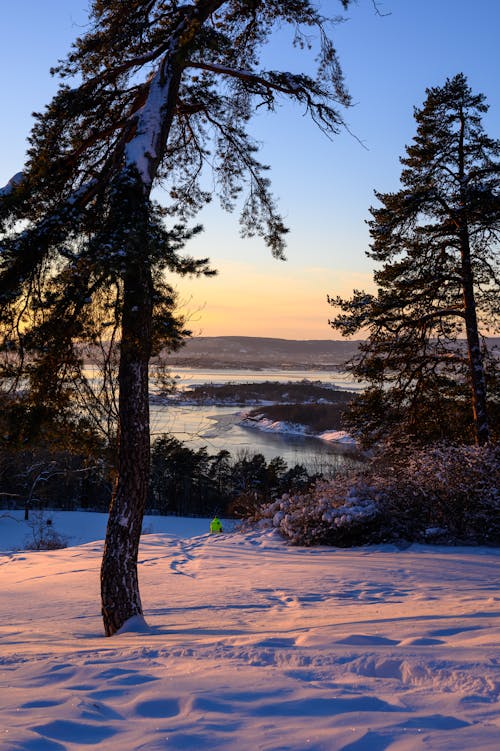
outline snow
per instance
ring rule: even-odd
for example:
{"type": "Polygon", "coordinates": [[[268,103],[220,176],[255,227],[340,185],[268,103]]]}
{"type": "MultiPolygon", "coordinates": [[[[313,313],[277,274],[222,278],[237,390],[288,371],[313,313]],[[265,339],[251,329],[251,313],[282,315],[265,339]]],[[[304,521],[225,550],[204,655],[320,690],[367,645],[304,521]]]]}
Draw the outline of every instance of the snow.
{"type": "Polygon", "coordinates": [[[161,65],[150,81],[147,100],[140,110],[134,115],[137,119],[137,127],[135,136],[125,145],[125,162],[128,167],[135,167],[138,171],[144,185],[150,187],[152,180],[150,161],[157,159],[157,149],[162,128],[163,113],[168,97],[171,81],[169,77],[164,75],[163,67],[161,65]]]}
{"type": "Polygon", "coordinates": [[[255,429],[265,432],[293,435],[305,435],[318,438],[324,441],[352,446],[356,446],[356,441],[347,432],[339,430],[329,430],[316,434],[308,433],[305,425],[281,420],[272,420],[261,415],[251,416],[244,410],[240,424],[245,427],[255,429]]]}
{"type": "Polygon", "coordinates": [[[306,435],[306,430],[305,426],[301,424],[278,420],[274,420],[261,416],[253,417],[245,416],[240,422],[241,425],[246,427],[260,430],[264,432],[285,434],[292,435],[306,435]]]}
{"type": "Polygon", "coordinates": [[[499,549],[415,546],[402,550],[392,546],[343,549],[289,547],[271,530],[207,534],[209,520],[147,517],[141,545],[139,571],[146,621],[127,623],[122,633],[107,640],[103,635],[99,602],[99,571],[106,517],[102,514],[54,512],[51,516],[53,528],[72,539],[73,547],[47,552],[13,551],[28,531],[18,512],[0,512],[0,636],[0,750],[5,751],[76,751],[90,746],[98,751],[228,750],[249,751],[491,751],[498,748],[500,636],[499,549]]]}
{"type": "Polygon", "coordinates": [[[317,437],[325,441],[346,444],[355,446],[356,442],[347,432],[339,430],[328,430],[330,431],[325,431],[319,434],[317,437]]]}
{"type": "Polygon", "coordinates": [[[24,178],[24,172],[18,172],[12,177],[4,187],[0,188],[0,197],[10,195],[17,186],[21,183],[24,178]]]}

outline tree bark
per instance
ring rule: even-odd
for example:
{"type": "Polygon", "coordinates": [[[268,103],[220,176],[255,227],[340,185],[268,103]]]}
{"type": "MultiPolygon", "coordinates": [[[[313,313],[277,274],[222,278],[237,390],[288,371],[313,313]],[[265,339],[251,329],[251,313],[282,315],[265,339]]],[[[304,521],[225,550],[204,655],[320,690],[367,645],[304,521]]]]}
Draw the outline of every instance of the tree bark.
{"type": "Polygon", "coordinates": [[[479,338],[476,305],[474,291],[474,281],[471,256],[468,221],[465,158],[465,142],[466,120],[463,111],[460,107],[459,114],[458,177],[460,188],[460,206],[458,223],[461,261],[462,291],[463,298],[472,398],[472,404],[475,432],[475,443],[480,446],[488,443],[490,438],[487,411],[486,384],[483,361],[479,338]]]}
{"type": "Polygon", "coordinates": [[[461,241],[462,247],[461,252],[464,308],[469,367],[471,381],[472,401],[476,444],[482,446],[489,442],[490,436],[487,409],[486,384],[483,361],[479,339],[476,307],[474,293],[468,234],[466,228],[462,232],[461,241]]]}
{"type": "Polygon", "coordinates": [[[110,636],[117,632],[129,618],[143,614],[139,591],[137,565],[138,552],[149,479],[150,451],[148,367],[151,353],[152,286],[148,259],[137,258],[130,263],[124,278],[124,292],[122,322],[122,334],[119,373],[119,435],[118,478],[110,509],[101,573],[102,616],[106,635],[110,636]]]}

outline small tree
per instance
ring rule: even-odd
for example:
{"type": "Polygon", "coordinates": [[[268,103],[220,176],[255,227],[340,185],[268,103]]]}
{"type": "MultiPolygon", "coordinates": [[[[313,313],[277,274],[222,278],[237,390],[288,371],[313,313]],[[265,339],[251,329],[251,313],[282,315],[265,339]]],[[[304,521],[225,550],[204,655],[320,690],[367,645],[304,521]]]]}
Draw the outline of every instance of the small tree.
{"type": "Polygon", "coordinates": [[[495,399],[497,363],[481,343],[480,330],[499,331],[499,291],[498,242],[500,238],[500,142],[486,136],[480,119],[487,110],[483,94],[473,94],[464,75],[458,74],[442,87],[429,89],[422,109],[414,111],[418,130],[402,161],[401,189],[394,193],[375,193],[382,207],[371,209],[373,219],[369,222],[372,245],[367,255],[383,266],[373,274],[378,290],[375,296],[357,290],[351,299],[332,298],[329,302],[343,311],[329,323],[346,336],[368,328],[369,336],[352,364],[352,372],[370,386],[351,410],[351,421],[364,424],[364,436],[378,437],[382,431],[403,425],[430,438],[470,430],[479,446],[486,443],[492,435],[487,406],[487,383],[489,378],[491,407],[495,399]]]}
{"type": "MultiPolygon", "coordinates": [[[[285,227],[272,198],[264,167],[256,158],[257,148],[246,129],[255,105],[274,109],[279,96],[299,103],[327,134],[336,132],[342,123],[336,104],[349,104],[335,50],[327,32],[329,23],[311,0],[193,0],[184,2],[159,0],[92,0],[89,30],[75,44],[66,61],[56,69],[63,78],[76,78],[75,89],[63,84],[45,112],[39,116],[31,136],[28,164],[0,193],[0,298],[9,347],[17,346],[21,361],[26,346],[23,316],[27,310],[35,319],[33,345],[44,360],[41,372],[52,374],[39,398],[56,392],[66,371],[73,366],[75,340],[86,338],[89,309],[95,296],[109,289],[114,295],[114,313],[120,325],[118,479],[110,511],[101,576],[102,610],[106,635],[112,635],[131,617],[143,614],[137,578],[137,556],[149,478],[149,440],[148,367],[156,343],[171,333],[172,320],[164,272],[207,273],[206,261],[181,260],[177,253],[190,234],[182,223],[167,231],[165,219],[191,217],[211,196],[201,180],[205,165],[212,167],[224,208],[232,209],[244,186],[249,189],[240,214],[244,235],[261,234],[276,256],[283,256],[285,227]],[[297,49],[311,50],[313,32],[318,40],[316,75],[259,69],[261,50],[277,25],[290,25],[297,49]],[[170,190],[168,212],[151,200],[151,190],[161,183],[170,190]]],[[[346,9],[351,0],[339,0],[346,9]]]]}

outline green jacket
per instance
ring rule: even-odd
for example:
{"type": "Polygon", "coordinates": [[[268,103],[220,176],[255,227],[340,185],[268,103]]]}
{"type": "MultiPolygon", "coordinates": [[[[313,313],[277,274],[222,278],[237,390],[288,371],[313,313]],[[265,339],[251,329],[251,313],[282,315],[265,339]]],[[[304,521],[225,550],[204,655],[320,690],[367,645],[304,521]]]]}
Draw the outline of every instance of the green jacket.
{"type": "Polygon", "coordinates": [[[222,525],[220,521],[217,517],[214,517],[214,518],[210,524],[210,532],[213,533],[221,533],[223,530],[222,525]]]}

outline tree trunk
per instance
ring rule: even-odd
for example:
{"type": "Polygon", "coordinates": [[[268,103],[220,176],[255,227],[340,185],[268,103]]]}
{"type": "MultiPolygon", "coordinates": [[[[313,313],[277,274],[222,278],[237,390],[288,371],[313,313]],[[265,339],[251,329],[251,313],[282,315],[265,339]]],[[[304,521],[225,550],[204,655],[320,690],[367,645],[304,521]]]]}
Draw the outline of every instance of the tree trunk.
{"type": "Polygon", "coordinates": [[[471,265],[469,243],[467,231],[463,230],[461,239],[462,251],[462,273],[463,295],[468,355],[470,376],[471,380],[472,402],[476,444],[482,446],[489,442],[490,437],[487,410],[486,385],[483,361],[478,331],[477,316],[473,285],[473,275],[471,265]]]}
{"type": "Polygon", "coordinates": [[[130,617],[143,615],[139,591],[137,567],[138,552],[149,479],[150,451],[148,383],[148,368],[151,350],[152,285],[147,252],[144,259],[137,258],[129,264],[124,280],[124,293],[122,319],[122,334],[119,371],[119,433],[118,478],[110,509],[101,574],[102,612],[106,636],[110,636],[117,632],[130,617]]]}
{"type": "Polygon", "coordinates": [[[474,292],[474,283],[471,256],[467,208],[468,202],[466,186],[467,180],[465,165],[465,147],[466,117],[461,107],[459,111],[460,122],[458,152],[458,176],[460,188],[460,210],[458,216],[458,224],[460,243],[462,287],[470,376],[471,380],[472,402],[476,444],[480,446],[488,443],[490,435],[487,413],[486,385],[483,361],[480,345],[478,330],[476,306],[474,292]]]}

